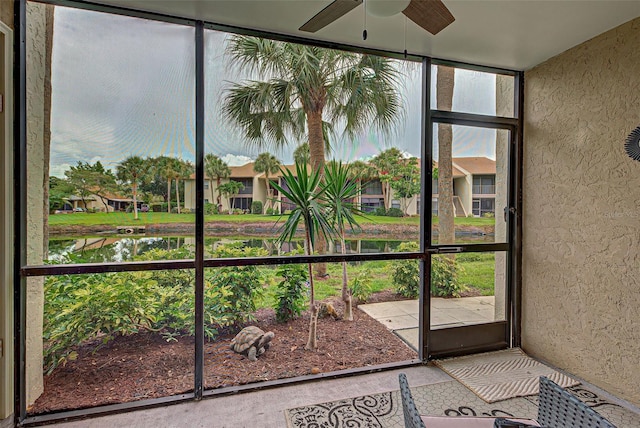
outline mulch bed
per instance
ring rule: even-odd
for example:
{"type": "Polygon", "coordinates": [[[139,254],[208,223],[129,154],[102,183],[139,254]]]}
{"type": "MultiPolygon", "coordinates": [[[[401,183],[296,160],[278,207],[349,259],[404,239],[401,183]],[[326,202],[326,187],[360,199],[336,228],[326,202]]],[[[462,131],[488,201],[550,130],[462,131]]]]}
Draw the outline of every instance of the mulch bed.
{"type": "MultiPolygon", "coordinates": [[[[229,345],[237,330],[225,332],[212,342],[205,342],[204,367],[205,388],[212,389],[277,379],[356,368],[415,359],[418,355],[402,341],[378,322],[356,308],[353,322],[323,318],[318,323],[318,351],[304,351],[307,340],[309,319],[306,315],[287,323],[277,323],[272,309],[257,311],[255,321],[250,324],[275,333],[271,348],[254,363],[230,350],[229,345]]],[[[176,342],[167,342],[158,334],[142,333],[126,337],[118,337],[96,351],[94,345],[88,344],[78,348],[79,358],[58,368],[49,376],[45,376],[45,392],[28,411],[33,414],[119,403],[186,393],[193,391],[194,341],[189,337],[181,338],[176,342]]],[[[370,302],[402,299],[390,291],[374,296],[370,302]]],[[[338,312],[342,312],[342,302],[331,300],[338,312]]]]}

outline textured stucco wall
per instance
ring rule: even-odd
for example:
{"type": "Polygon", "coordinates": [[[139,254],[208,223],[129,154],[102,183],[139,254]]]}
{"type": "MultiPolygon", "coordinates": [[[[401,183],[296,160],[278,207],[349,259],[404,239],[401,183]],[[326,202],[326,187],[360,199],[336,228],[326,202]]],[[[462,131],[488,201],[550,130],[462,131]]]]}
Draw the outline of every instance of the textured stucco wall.
{"type": "MultiPolygon", "coordinates": [[[[27,55],[27,172],[28,176],[27,195],[27,264],[42,264],[43,256],[43,172],[44,152],[43,148],[44,128],[44,84],[46,69],[46,54],[45,43],[46,25],[45,4],[29,3],[27,9],[27,37],[26,41],[27,55]]],[[[28,278],[27,285],[26,338],[26,377],[27,401],[32,404],[43,391],[42,359],[43,353],[42,331],[44,298],[42,277],[28,278]]]]}
{"type": "Polygon", "coordinates": [[[636,404],[640,404],[640,231],[640,164],[625,155],[622,144],[631,130],[640,125],[640,19],[636,19],[557,56],[525,73],[525,86],[523,301],[523,345],[527,352],[554,364],[636,404]]]}

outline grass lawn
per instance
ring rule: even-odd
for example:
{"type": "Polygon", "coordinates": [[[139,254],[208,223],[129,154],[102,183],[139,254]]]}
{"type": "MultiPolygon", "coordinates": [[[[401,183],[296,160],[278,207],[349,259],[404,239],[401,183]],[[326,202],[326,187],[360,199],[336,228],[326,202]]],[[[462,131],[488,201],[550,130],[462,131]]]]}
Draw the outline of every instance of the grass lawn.
{"type": "Polygon", "coordinates": [[[483,296],[490,296],[494,295],[495,276],[495,253],[464,253],[457,255],[456,259],[458,263],[463,269],[459,275],[459,279],[461,283],[467,286],[473,287],[479,290],[483,296]]]}
{"type": "MultiPolygon", "coordinates": [[[[139,213],[139,220],[134,220],[134,213],[113,212],[115,213],[89,213],[55,214],[49,216],[49,226],[65,225],[63,226],[78,225],[92,226],[99,225],[119,226],[126,225],[137,225],[183,223],[195,223],[195,214],[181,214],[149,212],[145,213],[139,213]]],[[[275,223],[281,217],[275,216],[248,214],[237,215],[220,214],[205,216],[205,222],[212,222],[257,223],[255,222],[275,223]]],[[[385,224],[409,224],[420,225],[420,217],[409,217],[403,218],[367,215],[367,217],[358,219],[360,223],[385,224]]],[[[495,218],[455,218],[455,225],[484,226],[494,224],[495,218]]],[[[438,217],[433,217],[434,224],[438,224],[438,217]]]]}

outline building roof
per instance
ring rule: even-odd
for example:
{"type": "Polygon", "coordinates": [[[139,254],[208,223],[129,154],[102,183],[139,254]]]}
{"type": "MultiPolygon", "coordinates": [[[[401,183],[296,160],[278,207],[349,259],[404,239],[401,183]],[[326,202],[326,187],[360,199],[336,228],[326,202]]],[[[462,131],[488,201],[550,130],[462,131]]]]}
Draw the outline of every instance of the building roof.
{"type": "MultiPolygon", "coordinates": [[[[466,176],[466,174],[455,166],[457,157],[453,159],[453,163],[452,170],[453,178],[457,178],[464,177],[466,176]]],[[[434,168],[437,168],[438,164],[435,160],[434,163],[434,168]]]]}
{"type": "Polygon", "coordinates": [[[454,167],[457,167],[473,175],[492,174],[496,174],[496,163],[495,161],[485,157],[457,157],[453,159],[454,167]]]}

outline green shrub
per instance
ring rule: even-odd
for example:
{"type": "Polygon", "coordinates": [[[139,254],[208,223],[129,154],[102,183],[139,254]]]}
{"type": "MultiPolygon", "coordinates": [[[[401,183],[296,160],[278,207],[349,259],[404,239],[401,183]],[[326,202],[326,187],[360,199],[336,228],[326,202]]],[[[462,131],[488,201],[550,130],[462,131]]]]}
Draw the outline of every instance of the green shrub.
{"type": "Polygon", "coordinates": [[[262,214],[263,210],[263,205],[261,201],[253,201],[251,205],[251,213],[254,214],[262,214]]]}
{"type": "Polygon", "coordinates": [[[265,213],[268,215],[279,215],[280,213],[277,208],[273,208],[269,207],[271,208],[267,208],[265,213]]]}
{"type": "Polygon", "coordinates": [[[353,298],[360,302],[366,302],[372,293],[372,286],[371,271],[368,269],[362,269],[352,280],[349,288],[353,298]]]}
{"type": "Polygon", "coordinates": [[[150,210],[153,212],[167,212],[168,205],[165,201],[165,203],[155,203],[150,205],[150,210]]]}
{"type": "MultiPolygon", "coordinates": [[[[256,309],[256,301],[262,294],[263,275],[257,266],[233,266],[231,267],[224,267],[208,270],[205,275],[205,280],[209,281],[213,287],[224,288],[230,292],[230,306],[225,308],[226,314],[233,322],[244,322],[252,319],[252,314],[256,309]]],[[[221,245],[214,251],[213,256],[217,258],[239,258],[265,256],[269,254],[263,248],[242,247],[241,243],[221,245]]]]}
{"type": "Polygon", "coordinates": [[[305,299],[307,288],[308,274],[306,265],[297,264],[285,265],[278,270],[276,274],[284,278],[278,284],[275,292],[276,302],[274,307],[278,322],[285,322],[297,318],[304,309],[305,305],[305,299]]]}
{"type": "Polygon", "coordinates": [[[387,214],[386,209],[383,207],[379,207],[374,210],[373,214],[379,216],[386,216],[387,214]]]}
{"type": "Polygon", "coordinates": [[[460,297],[460,292],[464,290],[464,286],[458,281],[458,275],[463,268],[459,266],[455,258],[444,255],[435,255],[432,257],[431,276],[431,294],[440,297],[460,297]]]}
{"type": "MultiPolygon", "coordinates": [[[[180,269],[106,274],[66,275],[48,277],[45,282],[44,333],[44,367],[49,373],[59,365],[77,357],[75,347],[96,339],[98,348],[118,335],[129,335],[144,331],[160,332],[168,341],[185,334],[193,335],[195,331],[194,271],[190,269],[180,269]]],[[[255,265],[206,269],[204,278],[205,334],[210,340],[218,335],[218,328],[248,320],[256,307],[255,301],[262,293],[262,274],[255,265]]],[[[186,259],[194,255],[189,247],[173,250],[155,249],[135,258],[134,261],[186,259]]],[[[266,255],[266,251],[259,248],[241,248],[237,245],[220,246],[215,252],[214,257],[249,257],[266,255]]]]}
{"type": "MultiPolygon", "coordinates": [[[[434,255],[431,259],[431,295],[441,297],[459,297],[461,292],[464,291],[464,286],[458,281],[458,275],[462,267],[458,265],[455,258],[442,255],[434,255]]],[[[419,264],[417,260],[396,260],[391,263],[392,269],[392,283],[396,292],[401,295],[408,298],[417,298],[419,295],[420,287],[419,264]]],[[[418,244],[414,242],[401,243],[398,248],[397,252],[411,252],[420,250],[418,244]]]]}
{"type": "Polygon", "coordinates": [[[214,215],[219,214],[219,210],[217,204],[207,203],[205,203],[205,208],[204,206],[205,211],[205,215],[214,215]]]}
{"type": "Polygon", "coordinates": [[[394,217],[404,217],[404,213],[401,209],[391,207],[386,213],[387,216],[394,217]]]}
{"type": "MultiPolygon", "coordinates": [[[[420,286],[419,263],[415,260],[394,260],[391,264],[391,277],[392,283],[396,292],[401,295],[408,298],[416,298],[419,296],[420,286]]],[[[420,250],[418,244],[414,242],[404,242],[398,246],[397,252],[411,252],[420,250]]]]}

